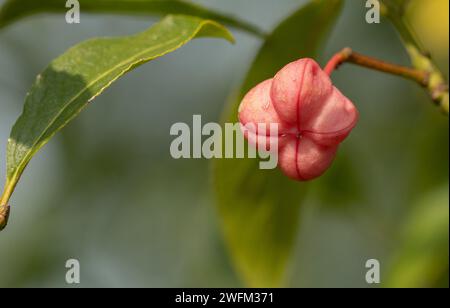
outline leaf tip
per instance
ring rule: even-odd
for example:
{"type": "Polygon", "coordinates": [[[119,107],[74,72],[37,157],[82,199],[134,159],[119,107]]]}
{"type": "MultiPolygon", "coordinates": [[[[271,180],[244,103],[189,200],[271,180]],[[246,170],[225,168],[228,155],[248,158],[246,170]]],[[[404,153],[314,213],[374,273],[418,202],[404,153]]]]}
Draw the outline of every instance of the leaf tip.
{"type": "Polygon", "coordinates": [[[221,38],[226,40],[232,44],[235,44],[236,41],[231,31],[227,28],[221,24],[215,21],[211,20],[204,20],[199,29],[196,35],[196,37],[212,37],[221,38]]]}

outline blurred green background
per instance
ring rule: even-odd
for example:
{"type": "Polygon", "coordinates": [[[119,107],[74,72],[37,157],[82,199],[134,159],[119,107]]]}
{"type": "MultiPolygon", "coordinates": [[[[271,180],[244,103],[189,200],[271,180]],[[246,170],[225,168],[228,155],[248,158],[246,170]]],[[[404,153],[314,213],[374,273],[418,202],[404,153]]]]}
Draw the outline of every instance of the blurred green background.
{"type": "MultiPolygon", "coordinates": [[[[210,162],[203,160],[173,160],[169,153],[171,125],[177,122],[191,123],[193,114],[201,114],[204,121],[218,121],[227,98],[240,84],[261,43],[259,39],[236,31],[237,44],[233,46],[218,40],[197,40],[172,54],[142,67],[123,78],[96,100],[86,111],[39,153],[25,173],[11,202],[13,208],[9,227],[0,234],[0,287],[65,287],[65,261],[74,258],[80,260],[82,287],[234,287],[243,286],[234,273],[222,240],[210,182],[210,162]]],[[[301,225],[289,275],[289,287],[365,287],[365,260],[376,258],[381,262],[381,279],[385,286],[408,287],[448,286],[448,220],[449,138],[448,118],[431,105],[425,92],[408,81],[348,65],[333,76],[338,87],[360,108],[361,121],[343,147],[335,163],[326,176],[315,182],[300,215],[301,225]]],[[[21,111],[25,95],[37,74],[54,58],[79,41],[96,36],[126,35],[148,28],[157,18],[82,15],[81,25],[66,25],[63,14],[31,17],[0,32],[0,157],[4,162],[6,142],[12,125],[21,111]]],[[[347,46],[365,54],[408,65],[408,58],[394,30],[385,19],[379,26],[366,24],[364,1],[347,1],[344,12],[320,60],[322,64],[335,52],[347,46]]],[[[408,14],[414,26],[444,73],[448,76],[449,29],[447,0],[415,0],[408,14]]],[[[236,15],[269,30],[305,1],[295,0],[205,0],[195,2],[236,15]]],[[[0,174],[5,174],[5,164],[1,163],[0,174]]]]}

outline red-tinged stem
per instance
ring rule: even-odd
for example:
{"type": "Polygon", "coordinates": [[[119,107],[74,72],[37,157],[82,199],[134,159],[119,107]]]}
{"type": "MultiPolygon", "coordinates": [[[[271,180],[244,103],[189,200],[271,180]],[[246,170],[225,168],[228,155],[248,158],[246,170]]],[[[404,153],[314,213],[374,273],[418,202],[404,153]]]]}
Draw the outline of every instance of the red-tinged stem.
{"type": "Polygon", "coordinates": [[[330,76],[338,67],[344,63],[352,63],[364,67],[387,73],[403,77],[414,81],[418,83],[423,87],[427,87],[429,82],[429,74],[428,72],[390,63],[374,58],[363,55],[355,52],[351,48],[346,48],[333,56],[326,66],[324,70],[330,76]]]}
{"type": "Polygon", "coordinates": [[[10,208],[9,207],[8,205],[3,205],[5,206],[0,205],[0,231],[4,229],[6,226],[8,221],[10,208]]]}

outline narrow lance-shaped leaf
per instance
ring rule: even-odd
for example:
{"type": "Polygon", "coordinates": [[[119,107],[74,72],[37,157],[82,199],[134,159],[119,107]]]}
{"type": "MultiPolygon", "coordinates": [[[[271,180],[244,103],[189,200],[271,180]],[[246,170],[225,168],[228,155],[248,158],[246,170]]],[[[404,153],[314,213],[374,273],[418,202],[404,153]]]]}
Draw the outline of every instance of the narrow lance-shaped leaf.
{"type": "MultiPolygon", "coordinates": [[[[276,287],[284,283],[284,276],[297,232],[299,209],[305,194],[305,184],[300,184],[289,179],[276,170],[258,170],[258,159],[222,159],[214,161],[214,184],[225,237],[236,268],[246,283],[254,287],[276,287]]],[[[334,24],[342,6],[342,0],[316,0],[300,9],[278,26],[268,38],[254,61],[236,100],[233,100],[224,115],[224,121],[236,124],[239,104],[245,93],[260,82],[271,77],[286,64],[302,57],[315,57],[325,38],[334,24]]]]}
{"type": "Polygon", "coordinates": [[[233,42],[231,34],[223,27],[215,22],[187,16],[169,16],[146,31],[130,37],[93,39],[82,43],[72,48],[51,63],[49,67],[37,78],[26,99],[24,109],[22,114],[14,126],[7,147],[7,180],[4,193],[1,200],[0,207],[6,205],[24,169],[38,150],[48,142],[51,137],[75,117],[90,102],[99,95],[115,81],[126,73],[142,64],[162,56],[175,50],[197,37],[212,37],[223,38],[233,42]]]}
{"type": "MultiPolygon", "coordinates": [[[[228,15],[216,12],[196,4],[181,0],[79,0],[81,13],[106,13],[136,15],[156,15],[163,16],[169,14],[176,14],[189,15],[213,20],[257,35],[262,36],[263,32],[255,26],[249,23],[228,15]]],[[[66,0],[7,0],[4,5],[0,8],[0,29],[18,20],[28,16],[43,13],[64,13],[69,10],[66,7],[66,0]]]]}

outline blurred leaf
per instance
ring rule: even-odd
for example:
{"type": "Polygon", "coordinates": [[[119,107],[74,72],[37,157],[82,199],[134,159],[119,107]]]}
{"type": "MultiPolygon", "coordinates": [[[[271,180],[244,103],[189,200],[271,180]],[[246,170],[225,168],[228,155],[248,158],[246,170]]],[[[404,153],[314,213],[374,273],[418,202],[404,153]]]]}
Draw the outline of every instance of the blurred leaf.
{"type": "Polygon", "coordinates": [[[433,189],[449,178],[449,148],[447,142],[447,146],[443,146],[443,142],[449,140],[449,124],[447,119],[436,113],[423,113],[421,120],[416,120],[417,127],[426,127],[426,129],[418,130],[414,137],[414,143],[409,151],[414,160],[418,163],[411,168],[412,174],[410,181],[411,183],[411,190],[409,193],[414,199],[433,189]]]}
{"type": "Polygon", "coordinates": [[[360,205],[367,197],[367,189],[363,177],[352,159],[353,155],[356,155],[347,147],[340,148],[339,157],[332,166],[321,178],[314,182],[311,188],[314,197],[326,208],[331,210],[346,211],[351,211],[356,206],[360,207],[360,205]]]}
{"type": "Polygon", "coordinates": [[[402,15],[409,4],[410,4],[411,0],[382,0],[382,3],[388,7],[388,9],[393,10],[395,10],[395,13],[398,14],[402,15]]]}
{"type": "MultiPolygon", "coordinates": [[[[407,19],[411,21],[412,26],[427,48],[432,54],[439,55],[439,58],[448,59],[449,37],[449,0],[435,0],[433,1],[413,1],[411,7],[407,13],[407,19]]],[[[448,64],[440,67],[448,67],[448,64]]],[[[445,69],[443,73],[447,73],[445,69]]]]}
{"type": "MultiPolygon", "coordinates": [[[[305,195],[305,185],[290,180],[277,170],[268,171],[258,170],[258,159],[222,159],[213,162],[214,184],[225,237],[234,263],[245,282],[252,287],[270,287],[279,286],[284,283],[285,270],[290,256],[297,231],[300,206],[305,195]]],[[[302,57],[315,57],[340,12],[342,1],[334,0],[316,0],[300,9],[280,24],[268,38],[254,61],[236,100],[233,100],[223,116],[226,122],[236,123],[239,103],[244,94],[261,81],[271,77],[286,64],[302,57]]]]}
{"type": "Polygon", "coordinates": [[[448,183],[440,189],[425,197],[413,210],[412,214],[407,218],[403,229],[401,241],[391,270],[386,281],[386,287],[414,288],[431,287],[448,287],[449,253],[448,247],[449,241],[449,188],[448,183]]]}
{"type": "MultiPolygon", "coordinates": [[[[253,25],[241,20],[207,9],[195,4],[182,0],[78,0],[80,3],[81,13],[111,13],[115,14],[148,15],[158,15],[163,16],[169,14],[178,14],[195,16],[207,19],[211,19],[262,37],[262,31],[253,25]]],[[[64,13],[68,11],[66,7],[66,0],[7,0],[4,5],[0,8],[0,29],[22,18],[41,13],[64,13]]]]}
{"type": "Polygon", "coordinates": [[[419,70],[425,71],[430,74],[428,83],[426,87],[427,90],[434,103],[436,103],[445,114],[449,115],[449,98],[448,83],[444,75],[433,61],[432,57],[428,54],[428,50],[421,41],[405,16],[405,10],[410,1],[406,0],[380,0],[384,8],[384,12],[396,29],[400,36],[412,62],[413,67],[419,70]]]}
{"type": "Polygon", "coordinates": [[[7,203],[20,177],[28,163],[38,150],[48,142],[51,137],[79,114],[81,110],[114,82],[128,72],[145,63],[165,55],[181,47],[196,37],[213,37],[222,38],[232,41],[232,36],[225,28],[214,22],[194,17],[184,16],[170,16],[144,32],[132,36],[117,38],[107,38],[93,39],[82,43],[72,48],[51,63],[49,67],[37,78],[25,101],[24,111],[14,126],[8,141],[7,154],[7,181],[5,191],[0,204],[3,205],[7,203]]]}

